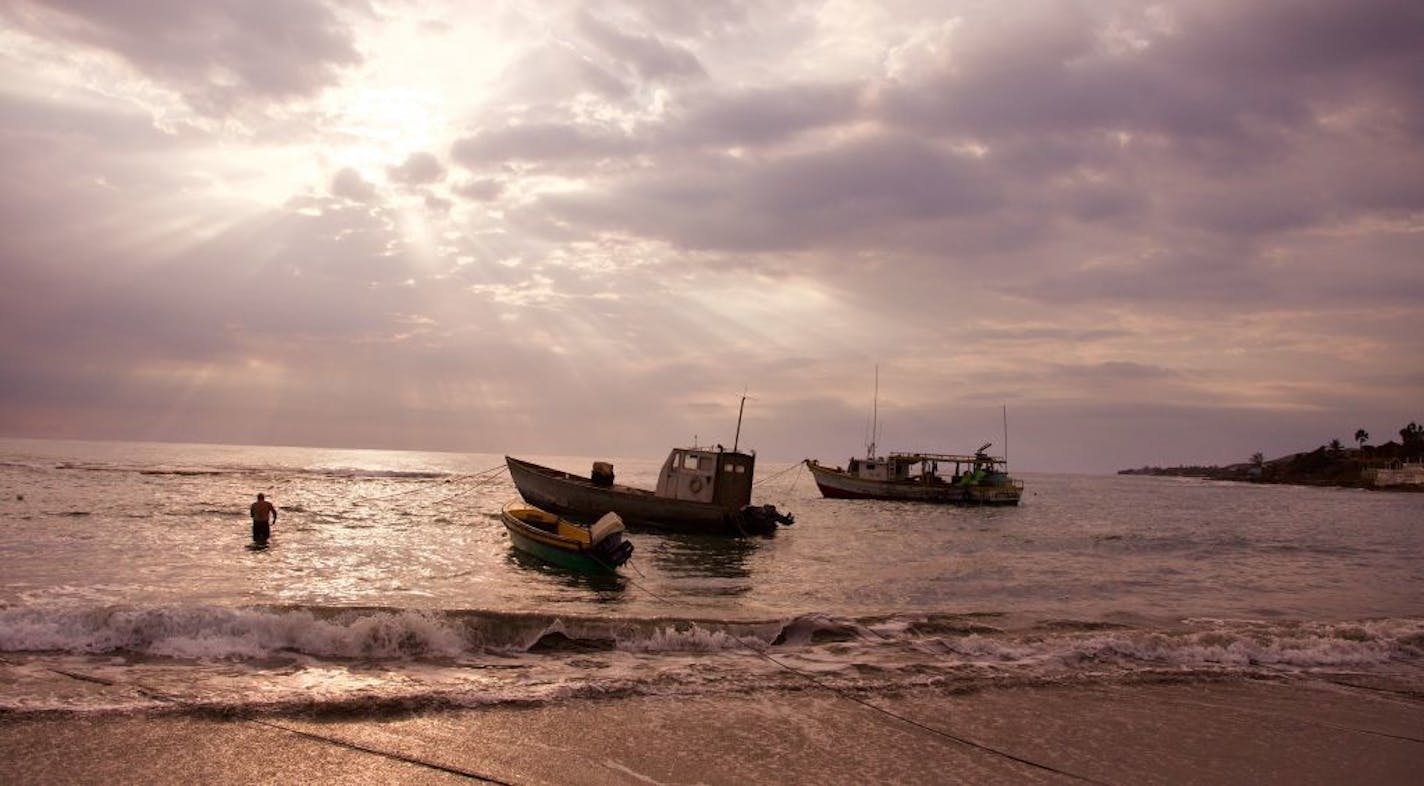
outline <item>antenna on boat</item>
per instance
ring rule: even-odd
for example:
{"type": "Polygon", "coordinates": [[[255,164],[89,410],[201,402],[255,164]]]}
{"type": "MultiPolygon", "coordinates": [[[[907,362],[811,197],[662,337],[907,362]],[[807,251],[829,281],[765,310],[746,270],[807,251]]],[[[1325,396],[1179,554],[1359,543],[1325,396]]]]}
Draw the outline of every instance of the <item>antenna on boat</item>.
{"type": "Polygon", "coordinates": [[[746,390],[744,389],[739,406],[739,411],[736,430],[734,438],[734,443],[733,452],[738,452],[739,439],[744,409],[745,400],[747,399],[746,390]]]}

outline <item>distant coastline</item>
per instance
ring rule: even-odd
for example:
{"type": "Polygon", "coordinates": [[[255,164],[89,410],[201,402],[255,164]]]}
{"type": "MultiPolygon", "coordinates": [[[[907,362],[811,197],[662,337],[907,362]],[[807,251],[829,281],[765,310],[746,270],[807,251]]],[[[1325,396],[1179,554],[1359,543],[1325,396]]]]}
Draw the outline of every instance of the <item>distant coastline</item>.
{"type": "Polygon", "coordinates": [[[1337,440],[1308,452],[1296,453],[1268,460],[1258,453],[1250,461],[1222,466],[1209,465],[1150,466],[1119,470],[1118,475],[1136,475],[1197,478],[1241,482],[1340,487],[1424,493],[1424,432],[1413,422],[1400,432],[1405,441],[1401,443],[1391,441],[1379,446],[1362,445],[1355,448],[1345,448],[1337,440]]]}

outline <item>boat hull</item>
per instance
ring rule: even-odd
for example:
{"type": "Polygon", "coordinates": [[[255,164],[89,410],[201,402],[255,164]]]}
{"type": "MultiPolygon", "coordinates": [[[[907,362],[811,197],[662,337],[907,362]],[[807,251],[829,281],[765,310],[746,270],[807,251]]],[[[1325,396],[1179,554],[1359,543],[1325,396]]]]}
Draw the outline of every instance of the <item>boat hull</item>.
{"type": "Polygon", "coordinates": [[[536,519],[542,519],[546,525],[555,517],[543,511],[507,506],[501,513],[501,519],[514,547],[517,551],[553,565],[580,572],[597,573],[611,573],[628,560],[633,551],[632,544],[623,540],[621,525],[617,532],[595,541],[585,543],[536,526],[536,519]]]}
{"type": "Polygon", "coordinates": [[[588,573],[601,573],[612,572],[617,566],[609,566],[583,553],[570,551],[543,543],[511,528],[509,533],[513,547],[520,552],[544,562],[573,571],[588,573]]]}
{"type": "Polygon", "coordinates": [[[858,478],[843,471],[822,466],[809,459],[806,464],[823,496],[832,499],[858,499],[964,505],[1018,505],[1023,487],[1017,482],[999,485],[961,485],[944,482],[926,482],[921,480],[889,481],[858,478]]]}
{"type": "Polygon", "coordinates": [[[512,480],[520,494],[529,504],[575,520],[590,522],[610,511],[617,513],[630,528],[637,528],[723,535],[743,534],[748,525],[739,512],[708,503],[659,497],[650,491],[615,484],[599,485],[591,479],[507,456],[506,460],[512,480]]]}

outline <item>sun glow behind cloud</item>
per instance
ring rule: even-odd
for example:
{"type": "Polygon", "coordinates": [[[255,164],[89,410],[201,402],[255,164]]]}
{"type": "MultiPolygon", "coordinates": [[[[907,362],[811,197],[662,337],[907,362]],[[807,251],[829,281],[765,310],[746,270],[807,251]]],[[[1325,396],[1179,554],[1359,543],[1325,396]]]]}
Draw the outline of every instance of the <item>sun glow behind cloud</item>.
{"type": "Polygon", "coordinates": [[[418,3],[411,7],[393,8],[372,21],[356,20],[356,43],[364,62],[340,83],[325,90],[314,106],[324,123],[322,144],[333,167],[354,166],[369,178],[378,176],[382,168],[397,164],[414,152],[447,150],[461,129],[488,99],[492,82],[518,52],[518,39],[501,37],[494,10],[486,14],[465,4],[418,3]],[[448,21],[457,13],[459,23],[448,21]]]}
{"type": "Polygon", "coordinates": [[[0,5],[2,249],[13,293],[0,304],[15,347],[4,357],[30,390],[94,391],[95,411],[173,400],[186,413],[163,428],[175,437],[227,419],[222,406],[245,401],[296,432],[462,449],[575,434],[597,448],[638,431],[656,449],[667,431],[698,431],[693,421],[750,385],[793,456],[812,450],[827,421],[861,411],[870,368],[880,364],[886,397],[930,427],[970,410],[1040,407],[1045,435],[1085,413],[1152,410],[1151,428],[1210,431],[1185,424],[1201,412],[1402,412],[1422,383],[1406,358],[1418,357],[1418,151],[1407,131],[1419,107],[1400,41],[1378,31],[1413,28],[1386,3],[1319,0],[1310,18],[1215,0],[1140,8],[1131,4],[814,2],[792,10],[740,4],[379,2],[375,4],[215,2],[125,7],[38,0],[0,5]],[[373,411],[419,410],[382,431],[367,429],[373,411]],[[1325,22],[1366,18],[1359,42],[1325,22]],[[264,381],[271,396],[242,396],[243,380],[264,381]]]}

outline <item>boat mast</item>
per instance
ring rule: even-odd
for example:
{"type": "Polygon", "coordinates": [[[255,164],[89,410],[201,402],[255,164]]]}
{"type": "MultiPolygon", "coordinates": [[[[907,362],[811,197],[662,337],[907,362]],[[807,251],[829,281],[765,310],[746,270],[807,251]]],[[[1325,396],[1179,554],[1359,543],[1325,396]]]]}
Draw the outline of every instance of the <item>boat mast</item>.
{"type": "Polygon", "coordinates": [[[873,460],[875,457],[876,442],[878,434],[878,363],[875,367],[875,380],[872,415],[872,425],[870,437],[867,449],[867,459],[873,460]]]}
{"type": "Polygon", "coordinates": [[[1009,454],[1008,451],[1008,438],[1007,415],[1007,409],[1006,404],[1003,407],[1003,434],[1004,456],[1004,464],[1006,468],[1009,454]]]}
{"type": "Polygon", "coordinates": [[[747,397],[744,390],[739,406],[739,411],[737,425],[734,438],[734,442],[733,453],[737,452],[738,448],[740,431],[742,423],[743,414],[745,401],[747,397]]]}

